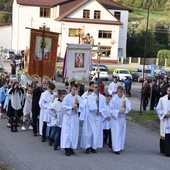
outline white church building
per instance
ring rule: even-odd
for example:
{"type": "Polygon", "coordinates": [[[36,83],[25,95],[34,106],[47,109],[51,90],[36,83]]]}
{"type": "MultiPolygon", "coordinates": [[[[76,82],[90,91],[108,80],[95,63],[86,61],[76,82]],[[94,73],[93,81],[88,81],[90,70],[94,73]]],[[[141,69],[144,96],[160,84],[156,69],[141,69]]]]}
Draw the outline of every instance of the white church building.
{"type": "MultiPolygon", "coordinates": [[[[30,42],[30,29],[26,29],[26,28],[42,29],[44,23],[46,26],[46,30],[60,33],[58,45],[58,50],[57,56],[63,58],[64,56],[67,44],[73,44],[84,43],[84,39],[87,35],[92,41],[88,42],[96,45],[100,42],[101,56],[101,62],[107,62],[116,63],[119,57],[126,57],[127,26],[128,24],[128,16],[130,9],[115,2],[111,0],[30,0],[13,0],[12,5],[13,16],[12,27],[12,47],[16,52],[29,48],[30,42]]],[[[94,63],[97,59],[96,55],[93,55],[92,60],[93,58],[94,63]]]]}

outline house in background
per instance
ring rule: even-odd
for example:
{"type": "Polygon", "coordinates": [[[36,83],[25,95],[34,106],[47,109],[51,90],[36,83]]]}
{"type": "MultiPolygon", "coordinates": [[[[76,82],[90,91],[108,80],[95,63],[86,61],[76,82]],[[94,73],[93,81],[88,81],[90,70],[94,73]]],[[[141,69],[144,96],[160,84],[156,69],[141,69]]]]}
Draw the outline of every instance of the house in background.
{"type": "MultiPolygon", "coordinates": [[[[109,62],[116,63],[119,57],[126,57],[126,44],[127,34],[128,14],[130,9],[119,4],[111,0],[48,0],[13,0],[13,19],[12,28],[13,26],[12,35],[12,50],[20,51],[29,47],[30,41],[30,30],[25,28],[27,27],[37,29],[42,29],[44,22],[46,26],[46,30],[61,33],[60,35],[58,48],[58,52],[57,56],[64,57],[65,52],[67,44],[90,43],[96,45],[100,42],[101,56],[101,62],[109,62]]],[[[94,52],[92,59],[95,61],[97,60],[97,56],[94,52]]]]}
{"type": "Polygon", "coordinates": [[[5,24],[0,24],[0,47],[3,47],[3,49],[11,49],[12,47],[12,25],[8,23],[3,23],[5,24]]]}

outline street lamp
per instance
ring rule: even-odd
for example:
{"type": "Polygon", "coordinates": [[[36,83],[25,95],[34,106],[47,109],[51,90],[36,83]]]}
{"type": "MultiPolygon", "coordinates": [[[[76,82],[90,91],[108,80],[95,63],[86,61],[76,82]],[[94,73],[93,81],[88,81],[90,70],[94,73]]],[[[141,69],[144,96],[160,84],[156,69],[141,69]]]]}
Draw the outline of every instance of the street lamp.
{"type": "MultiPolygon", "coordinates": [[[[145,37],[144,50],[143,65],[143,71],[142,75],[143,79],[142,83],[142,87],[143,89],[144,75],[145,71],[146,57],[148,49],[147,39],[148,37],[148,33],[149,19],[149,14],[150,8],[152,4],[152,0],[148,0],[146,1],[147,5],[147,21],[146,26],[145,37]]],[[[140,110],[140,116],[142,113],[142,93],[141,95],[140,110]]]]}

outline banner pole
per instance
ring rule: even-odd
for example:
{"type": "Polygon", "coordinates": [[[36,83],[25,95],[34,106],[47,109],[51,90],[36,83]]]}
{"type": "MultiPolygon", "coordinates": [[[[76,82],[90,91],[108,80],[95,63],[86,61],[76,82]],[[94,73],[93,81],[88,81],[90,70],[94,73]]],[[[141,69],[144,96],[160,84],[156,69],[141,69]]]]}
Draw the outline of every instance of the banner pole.
{"type": "Polygon", "coordinates": [[[44,34],[46,26],[44,22],[43,24],[42,35],[42,46],[41,44],[42,48],[41,46],[42,50],[42,70],[41,79],[41,83],[43,83],[43,76],[44,72],[43,71],[43,67],[44,61],[43,63],[44,58],[44,54],[45,42],[45,36],[44,38],[45,34],[44,36],[45,32],[44,34]]]}
{"type": "MultiPolygon", "coordinates": [[[[97,75],[98,73],[97,82],[97,95],[99,99],[100,84],[100,53],[99,55],[100,51],[100,43],[98,43],[98,53],[97,51],[98,57],[98,64],[97,75]]],[[[97,105],[98,110],[97,110],[99,113],[99,102],[98,100],[97,105]]]]}

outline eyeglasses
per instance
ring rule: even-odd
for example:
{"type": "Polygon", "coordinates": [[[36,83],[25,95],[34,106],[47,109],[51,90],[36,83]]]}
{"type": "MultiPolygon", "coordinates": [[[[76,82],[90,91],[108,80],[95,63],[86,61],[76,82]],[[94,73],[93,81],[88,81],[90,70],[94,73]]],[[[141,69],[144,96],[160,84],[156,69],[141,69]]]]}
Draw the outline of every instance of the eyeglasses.
{"type": "Polygon", "coordinates": [[[94,86],[94,88],[97,88],[97,86],[94,86]]]}

